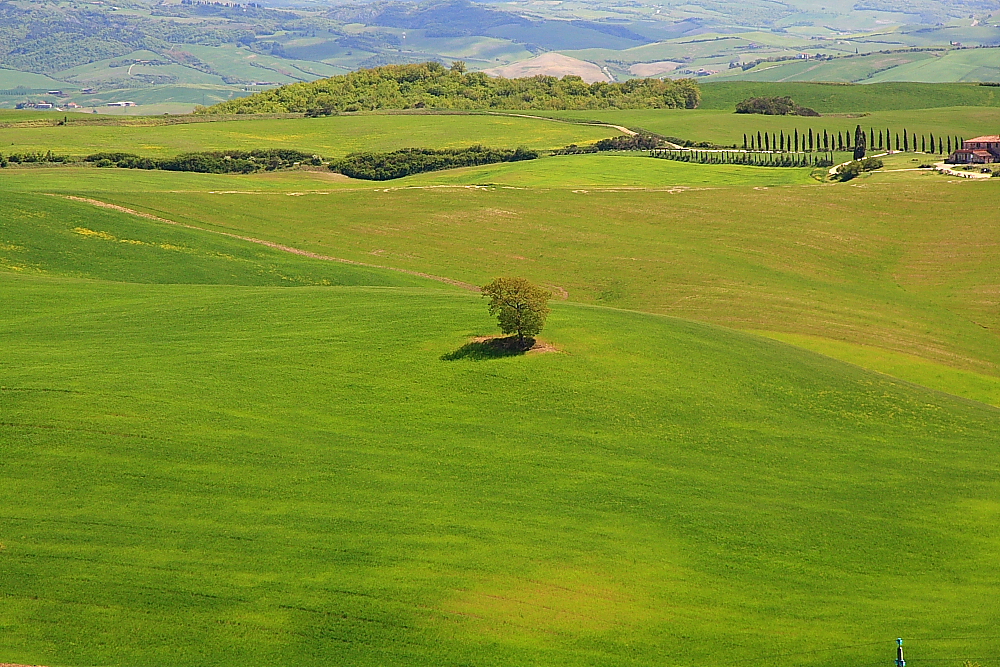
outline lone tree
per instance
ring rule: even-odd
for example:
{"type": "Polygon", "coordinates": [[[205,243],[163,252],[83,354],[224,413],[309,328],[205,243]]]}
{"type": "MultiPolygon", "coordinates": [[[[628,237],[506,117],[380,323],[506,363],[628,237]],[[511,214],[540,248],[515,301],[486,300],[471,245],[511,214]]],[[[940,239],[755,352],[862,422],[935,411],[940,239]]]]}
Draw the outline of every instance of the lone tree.
{"type": "Polygon", "coordinates": [[[864,158],[866,154],[866,136],[860,125],[857,125],[855,132],[855,143],[853,155],[853,160],[859,160],[864,158]]]}
{"type": "Polygon", "coordinates": [[[497,317],[500,329],[505,335],[516,334],[519,346],[523,348],[526,337],[532,337],[540,332],[550,311],[547,305],[551,293],[531,283],[526,279],[517,277],[499,277],[481,288],[482,296],[489,297],[489,314],[497,317]]]}

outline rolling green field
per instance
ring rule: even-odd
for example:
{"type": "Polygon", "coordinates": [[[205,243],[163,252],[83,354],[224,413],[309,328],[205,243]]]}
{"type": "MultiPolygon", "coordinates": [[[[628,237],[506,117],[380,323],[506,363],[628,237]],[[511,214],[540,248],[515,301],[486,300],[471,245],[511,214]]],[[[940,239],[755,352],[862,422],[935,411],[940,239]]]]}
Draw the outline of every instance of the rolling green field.
{"type": "Polygon", "coordinates": [[[822,113],[840,113],[907,110],[962,106],[983,107],[1000,106],[1000,88],[966,83],[936,84],[904,82],[889,82],[875,86],[796,82],[701,82],[702,98],[700,108],[733,111],[738,102],[752,96],[790,96],[801,105],[812,108],[822,113]]]}
{"type": "MultiPolygon", "coordinates": [[[[891,635],[986,635],[997,617],[993,560],[997,487],[989,465],[997,453],[996,411],[886,379],[783,344],[682,320],[579,305],[557,305],[547,336],[562,352],[473,363],[439,358],[491,326],[477,297],[442,289],[185,285],[187,266],[146,286],[125,282],[134,271],[123,264],[96,281],[54,276],[4,274],[3,421],[2,653],[8,661],[53,664],[538,664],[692,664],[725,658],[779,665],[804,647],[866,646],[795,656],[795,664],[867,664],[892,654],[891,635]]],[[[159,225],[78,205],[91,227],[156,239],[159,225]]],[[[955,645],[915,641],[910,655],[934,658],[955,645]]],[[[227,264],[220,262],[202,281],[227,282],[227,264]]]]}
{"type": "MultiPolygon", "coordinates": [[[[970,204],[988,212],[1000,206],[1000,179],[972,182],[914,168],[930,157],[911,153],[887,157],[885,169],[844,184],[821,181],[809,170],[678,163],[634,153],[581,154],[428,173],[382,183],[352,180],[321,168],[224,176],[67,165],[0,169],[0,663],[78,667],[94,665],[534,665],[643,666],[745,663],[754,667],[865,667],[892,663],[895,637],[905,637],[911,667],[995,667],[1000,652],[998,547],[1000,418],[1000,224],[989,215],[955,215],[970,204]],[[474,287],[500,275],[521,275],[554,291],[552,315],[541,337],[554,351],[493,359],[462,357],[463,344],[497,331],[474,287]]],[[[366,115],[141,126],[1,127],[0,142],[81,155],[98,146],[154,155],[227,147],[292,147],[335,156],[352,150],[482,143],[550,148],[618,134],[613,128],[498,116],[366,115]]],[[[792,121],[706,110],[680,115],[616,112],[608,122],[696,129],[723,138],[747,121],[792,121]]],[[[871,117],[962,128],[993,118],[994,108],[875,112],[871,117]]]]}
{"type": "MultiPolygon", "coordinates": [[[[514,147],[522,145],[537,149],[557,148],[573,143],[581,144],[620,134],[616,129],[504,115],[382,114],[378,115],[351,115],[323,118],[244,119],[174,124],[156,124],[155,120],[114,125],[69,124],[58,128],[31,124],[0,127],[0,152],[52,150],[61,154],[81,156],[101,151],[117,150],[148,155],[170,155],[190,151],[281,147],[313,151],[327,157],[338,157],[360,149],[381,151],[409,147],[459,147],[479,143],[492,146],[514,147]]],[[[67,114],[51,114],[52,119],[61,119],[67,114]]]]}
{"type": "Polygon", "coordinates": [[[744,133],[765,132],[792,134],[797,129],[800,135],[807,134],[810,128],[821,135],[824,130],[834,135],[838,132],[853,133],[858,124],[867,132],[871,127],[877,132],[887,129],[896,134],[906,130],[910,133],[959,136],[969,138],[995,132],[1000,123],[1000,107],[951,107],[944,108],[882,111],[860,114],[837,114],[818,117],[747,115],[718,110],[639,110],[578,112],[570,111],[541,112],[545,115],[557,118],[609,122],[693,141],[708,141],[723,145],[742,144],[744,133]]]}
{"type": "Polygon", "coordinates": [[[895,82],[917,83],[1000,82],[1000,52],[995,48],[955,50],[945,52],[908,52],[886,53],[840,58],[829,61],[810,61],[765,62],[747,71],[736,69],[714,75],[719,79],[735,79],[768,82],[783,82],[806,81],[872,83],[895,82]]]}
{"type": "MultiPolygon", "coordinates": [[[[997,264],[991,250],[999,230],[993,223],[956,217],[950,212],[971,196],[988,207],[1000,193],[995,182],[976,183],[916,172],[883,175],[844,185],[685,186],[684,179],[624,193],[613,188],[446,186],[458,172],[422,176],[385,183],[330,187],[318,176],[277,187],[249,189],[246,181],[229,181],[231,188],[183,187],[183,175],[167,179],[165,191],[151,192],[147,181],[129,185],[131,171],[91,169],[104,186],[65,181],[66,192],[89,187],[97,198],[194,225],[271,240],[327,255],[444,275],[477,285],[495,274],[517,273],[566,291],[571,299],[691,317],[738,328],[786,331],[877,345],[993,375],[1000,360],[991,330],[1000,324],[992,289],[997,264]],[[949,248],[959,239],[969,247],[957,259],[949,248]]],[[[710,170],[709,165],[681,165],[681,172],[710,170]]],[[[194,179],[201,187],[227,181],[194,179]]],[[[532,170],[555,157],[523,165],[532,170]]],[[[792,176],[800,170],[775,170],[792,176]]]]}

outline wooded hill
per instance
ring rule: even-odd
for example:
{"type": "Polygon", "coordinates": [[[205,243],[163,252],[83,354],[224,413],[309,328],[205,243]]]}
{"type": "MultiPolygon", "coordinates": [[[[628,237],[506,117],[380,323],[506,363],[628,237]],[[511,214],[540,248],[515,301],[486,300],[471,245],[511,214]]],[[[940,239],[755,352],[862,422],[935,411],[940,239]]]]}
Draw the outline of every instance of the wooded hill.
{"type": "Polygon", "coordinates": [[[340,112],[425,108],[470,110],[487,109],[529,110],[594,109],[696,108],[700,100],[700,91],[692,80],[633,79],[622,83],[585,83],[580,77],[568,76],[561,78],[543,76],[515,79],[492,77],[480,72],[466,72],[462,63],[456,63],[449,69],[435,61],[420,64],[377,67],[307,83],[292,84],[195,111],[212,114],[303,113],[311,115],[328,115],[340,112]]]}

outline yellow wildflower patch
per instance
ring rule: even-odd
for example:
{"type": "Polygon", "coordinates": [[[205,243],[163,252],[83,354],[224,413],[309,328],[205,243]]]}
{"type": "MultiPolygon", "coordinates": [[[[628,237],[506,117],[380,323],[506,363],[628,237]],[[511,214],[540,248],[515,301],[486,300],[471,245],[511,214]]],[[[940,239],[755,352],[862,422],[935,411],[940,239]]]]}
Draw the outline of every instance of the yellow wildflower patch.
{"type": "Polygon", "coordinates": [[[85,236],[99,238],[111,241],[116,241],[118,238],[107,232],[97,231],[82,227],[77,227],[72,230],[78,234],[85,236]]]}
{"type": "Polygon", "coordinates": [[[24,247],[12,244],[7,244],[0,241],[0,250],[5,251],[24,251],[25,249],[24,247]]]}
{"type": "Polygon", "coordinates": [[[150,245],[140,240],[128,239],[119,239],[110,233],[101,231],[96,231],[82,227],[76,227],[73,231],[84,236],[92,237],[110,241],[114,241],[134,245],[150,245]]]}

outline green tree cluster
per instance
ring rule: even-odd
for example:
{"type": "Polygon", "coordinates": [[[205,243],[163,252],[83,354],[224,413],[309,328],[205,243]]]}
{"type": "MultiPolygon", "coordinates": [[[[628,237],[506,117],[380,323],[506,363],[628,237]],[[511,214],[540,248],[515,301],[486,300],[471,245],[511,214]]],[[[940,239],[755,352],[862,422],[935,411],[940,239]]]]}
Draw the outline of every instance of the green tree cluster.
{"type": "Polygon", "coordinates": [[[368,152],[353,153],[330,164],[329,169],[353,178],[382,181],[399,178],[418,173],[452,168],[535,159],[539,153],[523,147],[512,149],[498,149],[478,145],[466,148],[444,149],[411,148],[382,153],[368,152]]]}
{"type": "Polygon", "coordinates": [[[736,113],[741,114],[784,115],[817,116],[821,115],[813,109],[796,104],[790,97],[751,97],[736,104],[736,113]]]}
{"type": "Polygon", "coordinates": [[[595,146],[599,151],[622,150],[648,150],[656,148],[664,144],[660,138],[647,134],[638,133],[633,135],[624,135],[600,140],[596,142],[595,146]]]}
{"type": "Polygon", "coordinates": [[[310,82],[293,84],[196,110],[198,114],[304,113],[313,116],[384,109],[452,109],[471,110],[500,109],[517,110],[681,108],[695,108],[700,101],[700,90],[692,80],[633,79],[620,83],[586,83],[578,76],[553,77],[546,76],[512,79],[489,76],[481,72],[465,72],[460,63],[448,69],[436,61],[419,64],[389,65],[310,82]]]}
{"type": "Polygon", "coordinates": [[[103,152],[90,155],[84,158],[85,162],[93,163],[99,167],[115,167],[137,169],[179,171],[203,173],[253,173],[259,171],[272,171],[291,167],[297,164],[321,164],[322,160],[317,156],[290,149],[257,149],[248,151],[213,151],[182,154],[175,157],[161,158],[151,158],[123,152],[103,152]]]}

